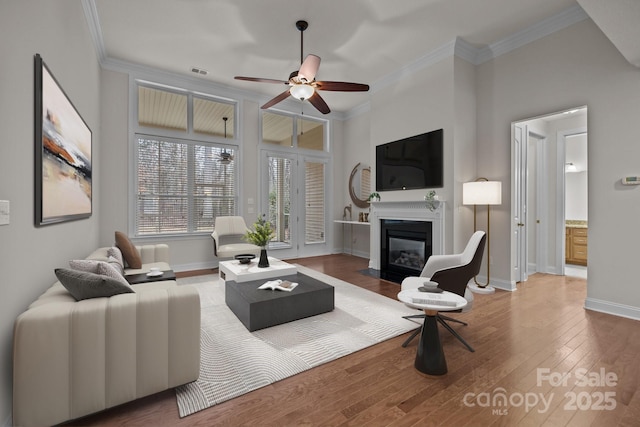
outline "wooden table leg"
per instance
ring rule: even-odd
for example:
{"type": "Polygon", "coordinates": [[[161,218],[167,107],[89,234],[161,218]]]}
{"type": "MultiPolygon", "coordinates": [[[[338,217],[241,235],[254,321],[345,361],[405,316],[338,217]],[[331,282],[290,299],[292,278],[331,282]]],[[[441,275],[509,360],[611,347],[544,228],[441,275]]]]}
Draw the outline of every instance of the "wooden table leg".
{"type": "Polygon", "coordinates": [[[447,373],[447,367],[445,357],[440,340],[436,316],[437,311],[425,310],[426,315],[418,347],[414,366],[418,371],[431,375],[443,375],[447,373]]]}

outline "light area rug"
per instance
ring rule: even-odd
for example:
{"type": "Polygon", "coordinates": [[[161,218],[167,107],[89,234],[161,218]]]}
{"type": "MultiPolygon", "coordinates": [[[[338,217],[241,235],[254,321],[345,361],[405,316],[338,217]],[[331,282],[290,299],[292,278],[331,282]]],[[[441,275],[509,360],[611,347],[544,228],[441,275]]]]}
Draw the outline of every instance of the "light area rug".
{"type": "Polygon", "coordinates": [[[250,333],[225,304],[225,293],[223,284],[213,275],[178,280],[179,284],[191,284],[198,289],[201,301],[201,360],[200,375],[197,381],[175,388],[180,417],[186,416],[378,343],[416,328],[416,324],[401,317],[415,312],[399,302],[302,266],[297,266],[298,271],[334,286],[335,290],[335,309],[331,312],[256,331],[250,333]]]}

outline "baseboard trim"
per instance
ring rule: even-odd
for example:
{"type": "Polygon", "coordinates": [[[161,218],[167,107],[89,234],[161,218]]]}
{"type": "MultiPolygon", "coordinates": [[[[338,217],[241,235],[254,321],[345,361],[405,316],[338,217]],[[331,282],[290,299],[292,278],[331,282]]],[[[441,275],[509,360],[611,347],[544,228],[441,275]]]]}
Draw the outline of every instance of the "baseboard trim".
{"type": "Polygon", "coordinates": [[[201,270],[218,268],[218,261],[211,261],[209,262],[199,262],[183,264],[172,264],[172,269],[176,272],[184,272],[188,271],[201,270]]]}
{"type": "MultiPolygon", "coordinates": [[[[512,292],[517,290],[516,284],[506,281],[492,278],[490,284],[492,286],[497,289],[512,292]]],[[[482,283],[487,283],[486,276],[479,275],[477,278],[477,282],[482,283]]]]}
{"type": "Polygon", "coordinates": [[[586,298],[584,306],[585,309],[604,313],[636,320],[640,320],[640,308],[617,303],[593,298],[586,298]]]}

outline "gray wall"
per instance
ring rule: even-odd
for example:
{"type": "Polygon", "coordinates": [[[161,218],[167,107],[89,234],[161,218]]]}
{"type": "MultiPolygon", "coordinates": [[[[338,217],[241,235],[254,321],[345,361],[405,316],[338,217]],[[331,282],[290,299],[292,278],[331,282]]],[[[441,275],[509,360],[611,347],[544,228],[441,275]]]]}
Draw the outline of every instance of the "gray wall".
{"type": "MultiPolygon", "coordinates": [[[[639,173],[636,159],[640,157],[640,146],[635,141],[634,125],[640,115],[640,100],[637,89],[640,85],[640,71],[628,63],[592,21],[587,19],[475,67],[456,59],[444,60],[419,71],[409,79],[385,87],[372,93],[371,109],[366,114],[368,121],[359,116],[348,120],[345,127],[346,135],[371,135],[369,160],[373,162],[375,145],[432,128],[443,127],[447,146],[445,156],[446,171],[445,188],[440,192],[447,201],[447,218],[455,231],[453,250],[458,249],[471,217],[461,202],[460,181],[480,176],[503,181],[503,205],[491,207],[491,230],[492,280],[508,285],[515,281],[510,266],[514,256],[511,228],[511,124],[515,122],[584,105],[588,107],[589,144],[588,150],[589,166],[589,273],[587,307],[623,315],[640,318],[640,292],[636,287],[633,252],[640,235],[640,229],[633,226],[638,210],[638,187],[622,187],[620,177],[639,173]],[[473,114],[462,109],[465,100],[475,103],[475,144],[469,144],[460,116],[473,114]],[[460,171],[468,168],[474,172],[463,176],[460,171]]],[[[421,200],[423,191],[383,192],[382,200],[421,200]]],[[[479,214],[479,225],[487,219],[479,214]]]]}
{"type": "Polygon", "coordinates": [[[2,297],[0,301],[0,424],[6,423],[10,416],[12,401],[12,337],[15,318],[39,295],[55,281],[54,268],[67,265],[68,260],[87,256],[97,245],[100,204],[100,187],[93,186],[93,216],[88,219],[40,228],[34,226],[34,54],[39,53],[93,132],[93,170],[94,182],[100,182],[100,70],[80,1],[60,2],[28,0],[15,1],[3,0],[0,4],[0,28],[2,41],[0,46],[0,127],[2,134],[0,141],[0,200],[10,200],[11,216],[9,225],[0,226],[0,270],[2,274],[2,297]]]}
{"type": "Polygon", "coordinates": [[[640,299],[633,256],[640,234],[640,228],[633,226],[638,210],[638,189],[625,189],[620,183],[620,177],[637,172],[640,147],[635,140],[635,124],[640,114],[640,100],[637,89],[640,85],[640,71],[628,63],[591,20],[585,20],[479,66],[477,72],[478,110],[478,172],[496,174],[503,180],[503,205],[492,210],[492,253],[496,261],[491,273],[504,280],[514,280],[509,261],[512,256],[511,228],[510,127],[512,122],[581,105],[588,105],[589,144],[588,148],[589,170],[589,273],[587,307],[593,302],[603,303],[597,308],[607,310],[620,309],[630,315],[640,316],[640,299]]]}

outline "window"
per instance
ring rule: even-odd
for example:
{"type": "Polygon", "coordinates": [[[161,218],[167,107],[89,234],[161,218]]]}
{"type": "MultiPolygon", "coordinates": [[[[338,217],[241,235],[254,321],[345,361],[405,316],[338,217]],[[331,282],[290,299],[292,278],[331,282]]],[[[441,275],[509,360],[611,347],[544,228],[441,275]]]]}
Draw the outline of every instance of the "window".
{"type": "Polygon", "coordinates": [[[187,96],[185,95],[151,88],[142,86],[138,86],[138,123],[143,126],[187,131],[187,96]]]}
{"type": "Polygon", "coordinates": [[[285,115],[266,112],[263,115],[263,130],[262,139],[263,143],[272,144],[287,147],[293,147],[293,118],[285,115]]]}
{"type": "Polygon", "coordinates": [[[236,162],[237,146],[233,145],[235,132],[235,104],[225,101],[194,94],[184,91],[138,85],[138,117],[134,141],[136,160],[135,193],[135,236],[211,233],[216,216],[236,215],[238,202],[238,192],[236,162]]]}
{"type": "Polygon", "coordinates": [[[297,137],[298,147],[301,148],[322,151],[324,150],[324,128],[323,123],[306,119],[299,118],[297,121],[297,137]]]}
{"type": "Polygon", "coordinates": [[[173,234],[207,232],[211,232],[216,215],[234,215],[236,203],[234,150],[210,145],[137,135],[137,147],[138,169],[136,209],[137,214],[136,223],[137,235],[173,234]]]}
{"type": "Polygon", "coordinates": [[[198,133],[208,134],[226,139],[234,139],[234,106],[230,104],[194,97],[193,108],[194,112],[193,123],[194,131],[198,133]]]}
{"type": "Polygon", "coordinates": [[[295,118],[281,113],[264,112],[262,122],[262,139],[263,143],[271,144],[286,147],[298,148],[319,151],[325,151],[324,140],[324,133],[325,127],[324,122],[300,117],[295,118]]]}

